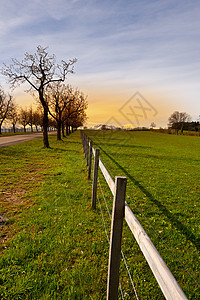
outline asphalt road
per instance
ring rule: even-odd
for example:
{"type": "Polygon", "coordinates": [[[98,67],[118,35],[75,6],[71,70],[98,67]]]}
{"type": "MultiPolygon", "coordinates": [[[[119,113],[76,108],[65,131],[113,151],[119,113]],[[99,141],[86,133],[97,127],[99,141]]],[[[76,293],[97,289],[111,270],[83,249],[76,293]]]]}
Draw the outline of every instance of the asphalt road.
{"type": "MultiPolygon", "coordinates": [[[[20,135],[8,136],[4,137],[0,137],[0,148],[16,144],[25,142],[31,140],[44,137],[42,133],[34,133],[32,134],[20,135]]],[[[47,134],[54,134],[57,132],[53,131],[55,132],[50,132],[47,134]]]]}

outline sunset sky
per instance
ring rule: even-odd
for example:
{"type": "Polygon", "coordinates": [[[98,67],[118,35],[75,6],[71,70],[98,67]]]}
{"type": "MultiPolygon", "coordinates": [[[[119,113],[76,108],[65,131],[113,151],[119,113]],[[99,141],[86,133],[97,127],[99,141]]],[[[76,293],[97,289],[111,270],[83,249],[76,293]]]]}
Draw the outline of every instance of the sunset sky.
{"type": "MultiPolygon", "coordinates": [[[[200,112],[200,0],[170,0],[166,1],[156,0],[103,0],[99,1],[91,0],[20,0],[16,1],[8,0],[0,0],[1,7],[0,12],[0,66],[11,63],[11,57],[22,60],[24,52],[34,53],[38,45],[48,46],[50,53],[56,54],[58,63],[61,59],[67,60],[76,57],[78,61],[75,66],[75,74],[69,75],[67,81],[72,85],[81,89],[88,97],[89,107],[87,111],[89,125],[95,125],[99,123],[116,123],[123,125],[149,126],[153,121],[158,126],[166,126],[169,115],[175,110],[185,111],[191,115],[194,120],[198,120],[200,112]]],[[[34,101],[30,95],[24,93],[25,85],[13,91],[18,105],[28,106],[34,101]]],[[[8,91],[5,78],[0,74],[0,83],[3,88],[8,91]]]]}

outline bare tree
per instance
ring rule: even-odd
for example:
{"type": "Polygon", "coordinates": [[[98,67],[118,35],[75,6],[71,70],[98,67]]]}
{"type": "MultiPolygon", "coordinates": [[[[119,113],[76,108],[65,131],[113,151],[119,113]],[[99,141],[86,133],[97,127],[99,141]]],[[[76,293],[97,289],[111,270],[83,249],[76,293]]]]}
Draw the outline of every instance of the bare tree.
{"type": "Polygon", "coordinates": [[[85,123],[87,119],[87,116],[85,111],[80,114],[75,115],[75,113],[72,119],[71,118],[70,123],[72,128],[72,132],[73,132],[75,128],[76,131],[77,128],[83,126],[85,123]]]}
{"type": "Polygon", "coordinates": [[[169,124],[168,124],[171,128],[176,130],[176,134],[178,135],[178,132],[180,129],[182,133],[183,131],[184,125],[185,123],[190,121],[191,119],[190,115],[185,112],[180,112],[176,111],[169,117],[168,122],[169,120],[169,124]]]}
{"type": "Polygon", "coordinates": [[[155,121],[154,123],[153,121],[150,125],[150,128],[153,129],[156,127],[155,121]]]}
{"type": "Polygon", "coordinates": [[[13,129],[14,134],[16,131],[16,125],[19,120],[18,107],[16,103],[14,102],[12,102],[10,108],[8,115],[8,120],[12,123],[13,129]]]}
{"type": "Polygon", "coordinates": [[[6,118],[8,118],[9,113],[11,105],[12,105],[12,101],[13,97],[10,95],[7,96],[4,92],[2,88],[0,86],[0,135],[1,133],[1,129],[2,125],[6,118]]]}
{"type": "Polygon", "coordinates": [[[33,132],[33,124],[34,126],[33,121],[33,113],[32,104],[28,110],[28,124],[31,128],[31,132],[33,132]]]}
{"type": "Polygon", "coordinates": [[[29,113],[27,109],[28,108],[22,108],[20,109],[19,118],[19,122],[22,126],[23,124],[24,130],[25,133],[26,131],[26,126],[28,125],[29,121],[29,113]]]}
{"type": "Polygon", "coordinates": [[[69,126],[73,127],[73,123],[75,126],[75,122],[78,125],[78,121],[76,122],[78,119],[83,121],[83,116],[85,111],[87,107],[87,103],[86,98],[83,93],[78,90],[74,90],[71,86],[58,83],[54,83],[51,87],[50,91],[48,95],[49,99],[49,112],[52,117],[56,120],[57,124],[57,140],[61,140],[61,128],[63,137],[65,136],[64,131],[64,126],[66,123],[67,133],[69,135],[69,126]]]}
{"type": "Polygon", "coordinates": [[[42,127],[42,115],[40,111],[38,110],[34,111],[33,110],[32,121],[32,122],[36,129],[37,132],[38,130],[38,126],[42,127]]]}
{"type": "Polygon", "coordinates": [[[72,88],[68,85],[61,84],[60,82],[56,82],[50,87],[48,95],[49,101],[48,99],[49,105],[49,112],[52,117],[56,120],[57,134],[57,140],[61,140],[61,130],[62,124],[65,120],[64,115],[65,108],[67,107],[68,103],[71,99],[72,88]]]}
{"type": "Polygon", "coordinates": [[[29,88],[28,92],[37,93],[40,102],[43,108],[43,140],[45,148],[49,147],[48,134],[48,104],[45,98],[45,92],[50,84],[53,82],[63,81],[64,82],[68,73],[73,73],[73,65],[78,59],[69,60],[69,62],[62,60],[60,64],[56,64],[56,59],[55,55],[50,55],[47,51],[47,47],[38,46],[36,51],[33,55],[26,52],[22,61],[16,59],[12,59],[12,65],[8,66],[4,64],[4,66],[1,70],[2,74],[8,78],[8,81],[14,89],[18,85],[25,83],[25,82],[29,84],[29,88]]]}
{"type": "Polygon", "coordinates": [[[73,127],[73,125],[72,125],[75,119],[79,118],[82,114],[85,114],[85,110],[86,110],[88,105],[87,100],[87,98],[82,92],[77,89],[78,90],[72,91],[72,95],[70,97],[70,101],[68,101],[66,108],[65,108],[63,120],[64,120],[66,128],[66,134],[68,135],[70,132],[70,126],[73,127]]]}
{"type": "Polygon", "coordinates": [[[52,117],[50,115],[49,120],[49,127],[51,130],[57,128],[57,124],[56,120],[52,117]]]}

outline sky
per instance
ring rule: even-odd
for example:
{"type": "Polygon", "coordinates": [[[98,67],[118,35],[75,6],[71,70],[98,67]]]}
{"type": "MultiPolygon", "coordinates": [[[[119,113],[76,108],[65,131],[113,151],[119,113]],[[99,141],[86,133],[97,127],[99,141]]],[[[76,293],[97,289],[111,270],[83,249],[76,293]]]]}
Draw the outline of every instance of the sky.
{"type": "MultiPolygon", "coordinates": [[[[8,0],[0,0],[0,67],[11,64],[11,58],[23,59],[25,52],[34,53],[38,45],[49,47],[49,53],[55,54],[58,62],[75,58],[79,59],[74,67],[75,73],[69,75],[66,82],[78,88],[88,96],[88,127],[100,124],[118,125],[127,127],[148,126],[153,122],[159,127],[167,126],[169,116],[176,110],[190,114],[193,120],[199,120],[200,108],[200,0],[194,0],[161,0],[74,0],[20,0],[16,1],[8,0]]],[[[28,107],[34,101],[31,95],[24,92],[27,87],[23,85],[11,92],[19,105],[28,107]]],[[[4,90],[10,91],[5,77],[0,74],[0,84],[4,90]]]]}

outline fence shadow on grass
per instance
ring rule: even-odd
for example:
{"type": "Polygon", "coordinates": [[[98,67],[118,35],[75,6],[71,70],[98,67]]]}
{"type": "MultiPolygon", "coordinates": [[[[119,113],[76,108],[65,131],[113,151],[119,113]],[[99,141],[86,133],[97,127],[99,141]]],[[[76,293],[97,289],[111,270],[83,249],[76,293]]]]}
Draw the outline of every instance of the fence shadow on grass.
{"type": "MultiPolygon", "coordinates": [[[[99,142],[105,146],[111,147],[110,146],[114,147],[123,148],[136,148],[141,149],[139,148],[144,149],[150,149],[153,147],[147,146],[134,145],[130,144],[131,145],[120,143],[121,142],[117,143],[110,143],[112,142],[108,143],[110,142],[99,141],[99,142]]],[[[97,143],[95,139],[95,144],[98,144],[98,142],[97,143]]],[[[98,139],[96,140],[98,141],[98,139]]]]}
{"type": "Polygon", "coordinates": [[[139,181],[138,181],[125,169],[110,155],[99,145],[98,146],[101,150],[117,167],[122,170],[125,175],[147,196],[149,200],[155,204],[160,210],[170,221],[176,228],[178,230],[184,235],[185,235],[186,239],[192,242],[196,247],[199,252],[200,250],[200,238],[195,236],[187,227],[178,220],[177,219],[177,215],[172,214],[161,202],[154,198],[154,197],[145,187],[141,185],[139,181]]]}

